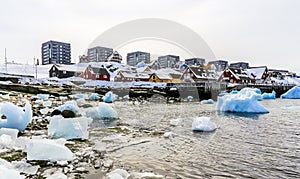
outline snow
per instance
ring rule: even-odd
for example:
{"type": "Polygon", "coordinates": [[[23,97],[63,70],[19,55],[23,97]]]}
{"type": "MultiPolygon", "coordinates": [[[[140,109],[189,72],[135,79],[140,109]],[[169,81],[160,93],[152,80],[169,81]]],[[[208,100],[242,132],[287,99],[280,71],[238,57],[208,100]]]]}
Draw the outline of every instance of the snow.
{"type": "Polygon", "coordinates": [[[211,99],[207,100],[203,100],[202,99],[201,104],[214,104],[214,101],[211,99]]]}
{"type": "Polygon", "coordinates": [[[262,95],[262,99],[276,99],[276,92],[274,91],[271,92],[273,93],[263,93],[262,95]]]}
{"type": "Polygon", "coordinates": [[[100,98],[98,93],[92,93],[89,97],[90,100],[98,101],[100,98]]]}
{"type": "Polygon", "coordinates": [[[78,106],[76,101],[68,101],[66,102],[62,105],[57,108],[61,111],[68,110],[74,111],[72,112],[76,113],[79,113],[80,110],[78,106]]]}
{"type": "Polygon", "coordinates": [[[84,117],[74,118],[64,118],[61,116],[54,116],[50,118],[50,122],[48,126],[48,135],[55,139],[60,138],[65,138],[66,140],[73,139],[88,139],[89,135],[88,130],[89,124],[93,121],[91,120],[93,119],[84,117]]]}
{"type": "Polygon", "coordinates": [[[13,141],[11,136],[10,135],[2,134],[0,137],[0,149],[3,149],[12,148],[14,141],[13,141]]]}
{"type": "Polygon", "coordinates": [[[300,99],[300,86],[296,86],[294,87],[285,93],[281,95],[281,98],[286,99],[300,99]]]}
{"type": "Polygon", "coordinates": [[[206,117],[199,117],[195,119],[194,120],[192,124],[192,130],[194,131],[198,131],[209,132],[213,131],[217,128],[215,123],[210,120],[210,118],[206,117]]]}
{"type": "Polygon", "coordinates": [[[40,109],[40,113],[43,115],[47,114],[51,111],[50,110],[47,106],[46,108],[40,109]]]}
{"type": "Polygon", "coordinates": [[[17,129],[20,131],[24,131],[28,124],[31,122],[32,118],[32,108],[30,103],[26,99],[25,104],[25,108],[19,107],[9,102],[0,103],[0,115],[6,117],[6,119],[4,119],[0,120],[0,128],[10,128],[17,129]]]}
{"type": "Polygon", "coordinates": [[[103,98],[103,102],[110,103],[114,102],[117,98],[117,95],[113,94],[110,90],[109,92],[107,92],[103,98]]]}
{"type": "Polygon", "coordinates": [[[52,106],[52,102],[50,101],[44,101],[43,104],[44,107],[51,107],[52,106]]]}
{"type": "Polygon", "coordinates": [[[23,177],[22,178],[20,174],[17,170],[13,169],[9,169],[3,166],[0,166],[0,173],[1,179],[22,179],[23,177]]]}
{"type": "Polygon", "coordinates": [[[87,109],[86,114],[87,117],[90,117],[95,120],[100,119],[116,119],[118,118],[118,114],[117,113],[109,104],[102,102],[100,102],[98,107],[94,108],[87,109]]]}
{"type": "Polygon", "coordinates": [[[60,140],[40,139],[32,139],[27,143],[26,148],[27,156],[27,160],[49,160],[53,162],[56,161],[62,161],[60,160],[67,161],[72,161],[74,157],[73,153],[66,147],[64,146],[65,140],[59,139],[60,140]]]}
{"type": "Polygon", "coordinates": [[[38,169],[41,167],[38,165],[32,166],[31,164],[27,163],[25,159],[20,160],[22,161],[12,161],[12,164],[15,169],[20,172],[23,173],[31,175],[35,175],[38,171],[38,169]]]}
{"type": "Polygon", "coordinates": [[[71,98],[76,99],[89,99],[87,95],[85,94],[78,93],[80,94],[76,94],[70,95],[71,98]]]}
{"type": "Polygon", "coordinates": [[[257,101],[261,99],[261,95],[260,95],[258,90],[254,88],[244,88],[236,94],[227,94],[223,96],[218,96],[217,109],[218,111],[231,112],[252,113],[268,113],[269,111],[262,105],[257,101]]]}
{"type": "Polygon", "coordinates": [[[0,94],[0,97],[7,100],[8,98],[9,100],[9,95],[11,94],[8,94],[4,95],[0,94]]]}

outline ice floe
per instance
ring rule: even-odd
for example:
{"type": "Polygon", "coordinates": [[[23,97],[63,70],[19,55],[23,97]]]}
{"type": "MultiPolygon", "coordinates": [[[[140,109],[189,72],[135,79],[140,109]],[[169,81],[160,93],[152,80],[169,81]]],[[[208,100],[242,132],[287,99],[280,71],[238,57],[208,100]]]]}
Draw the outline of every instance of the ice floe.
{"type": "Polygon", "coordinates": [[[214,104],[214,101],[211,99],[207,99],[209,100],[203,100],[202,99],[201,104],[214,104]]]}
{"type": "Polygon", "coordinates": [[[217,127],[215,123],[210,120],[210,118],[206,117],[198,117],[195,119],[194,120],[192,124],[192,130],[194,131],[198,131],[209,132],[214,131],[217,127]]]}
{"type": "Polygon", "coordinates": [[[37,94],[37,98],[40,100],[41,100],[45,101],[49,99],[49,94],[37,94]]]}
{"type": "Polygon", "coordinates": [[[31,122],[32,118],[32,107],[30,103],[26,99],[24,109],[23,107],[19,107],[9,102],[0,103],[0,115],[2,119],[1,121],[0,119],[0,128],[10,128],[17,129],[20,131],[24,131],[28,124],[31,122]]]}
{"type": "Polygon", "coordinates": [[[98,101],[100,98],[98,93],[92,93],[89,97],[90,100],[98,101]]]}
{"type": "Polygon", "coordinates": [[[111,172],[107,174],[107,178],[110,179],[120,179],[118,178],[123,179],[127,179],[130,175],[126,170],[122,169],[116,169],[111,172]]]}
{"type": "Polygon", "coordinates": [[[262,99],[276,99],[276,92],[274,91],[271,92],[273,93],[263,93],[262,95],[262,99]]]}
{"type": "Polygon", "coordinates": [[[54,116],[50,118],[50,122],[48,126],[48,135],[55,139],[60,138],[65,138],[66,140],[73,139],[88,139],[89,135],[88,129],[89,125],[92,121],[92,120],[93,119],[84,117],[72,118],[64,118],[61,116],[54,116]]]}
{"type": "Polygon", "coordinates": [[[53,162],[56,161],[72,161],[74,157],[73,153],[65,146],[64,147],[65,140],[61,139],[57,140],[43,139],[32,139],[27,143],[26,148],[27,156],[27,160],[48,160],[53,162]]]}
{"type": "Polygon", "coordinates": [[[91,117],[93,119],[116,119],[118,118],[118,114],[117,113],[111,106],[112,105],[102,102],[100,102],[98,106],[99,107],[91,108],[87,109],[86,114],[87,117],[91,117]]]}
{"type": "Polygon", "coordinates": [[[257,101],[261,99],[261,93],[260,95],[258,89],[248,88],[244,88],[236,94],[227,94],[223,96],[219,97],[218,96],[217,109],[219,111],[229,112],[248,113],[268,113],[269,111],[262,105],[257,101]]]}
{"type": "Polygon", "coordinates": [[[78,106],[76,101],[68,101],[66,102],[62,105],[58,107],[58,110],[62,111],[61,112],[65,110],[69,110],[74,112],[75,113],[79,113],[80,111],[79,107],[78,106]]]}
{"type": "Polygon", "coordinates": [[[297,86],[293,87],[293,88],[289,90],[285,93],[281,95],[281,98],[288,99],[300,99],[300,86],[297,86]]]}
{"type": "Polygon", "coordinates": [[[1,179],[21,179],[24,177],[21,177],[20,172],[16,171],[18,170],[13,169],[9,169],[5,167],[1,166],[0,167],[0,173],[1,179]]]}
{"type": "Polygon", "coordinates": [[[111,103],[115,101],[117,99],[117,95],[113,94],[110,90],[109,92],[107,92],[103,98],[103,102],[107,103],[111,103]]]}

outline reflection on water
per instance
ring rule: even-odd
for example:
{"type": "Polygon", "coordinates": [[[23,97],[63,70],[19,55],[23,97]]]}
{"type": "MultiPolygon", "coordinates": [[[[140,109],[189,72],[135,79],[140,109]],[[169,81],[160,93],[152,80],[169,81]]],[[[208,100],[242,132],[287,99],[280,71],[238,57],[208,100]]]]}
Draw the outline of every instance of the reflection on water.
{"type": "MultiPolygon", "coordinates": [[[[167,178],[298,178],[300,175],[300,121],[298,111],[288,111],[280,108],[286,106],[300,106],[299,101],[283,101],[279,99],[271,101],[262,101],[263,105],[271,112],[266,114],[219,113],[215,111],[215,105],[203,105],[197,102],[168,104],[164,103],[150,103],[138,105],[129,104],[125,102],[119,102],[115,103],[115,107],[119,114],[120,118],[119,123],[125,124],[136,131],[118,136],[115,143],[112,142],[108,145],[117,145],[118,149],[106,154],[118,161],[116,165],[118,165],[132,171],[141,171],[152,172],[163,175],[167,178]],[[219,126],[216,131],[209,133],[200,132],[196,133],[191,130],[193,119],[201,116],[209,117],[219,126]],[[173,132],[175,136],[168,138],[164,138],[163,136],[151,135],[152,131],[169,132],[173,132]],[[180,119],[181,125],[170,125],[170,121],[175,119],[180,119]]],[[[96,141],[102,138],[97,138],[96,131],[92,134],[92,139],[96,141]]]]}

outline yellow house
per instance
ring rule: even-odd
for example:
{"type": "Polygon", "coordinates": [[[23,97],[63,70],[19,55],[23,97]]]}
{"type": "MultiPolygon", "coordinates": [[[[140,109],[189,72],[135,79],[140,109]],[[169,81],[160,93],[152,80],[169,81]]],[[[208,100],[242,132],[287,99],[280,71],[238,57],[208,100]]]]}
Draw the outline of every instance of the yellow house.
{"type": "Polygon", "coordinates": [[[179,74],[171,73],[168,75],[172,78],[171,82],[176,83],[177,83],[181,82],[180,77],[181,79],[182,74],[179,74]]]}
{"type": "Polygon", "coordinates": [[[149,82],[164,83],[172,82],[172,78],[168,75],[163,74],[159,73],[154,73],[150,75],[149,82]]]}

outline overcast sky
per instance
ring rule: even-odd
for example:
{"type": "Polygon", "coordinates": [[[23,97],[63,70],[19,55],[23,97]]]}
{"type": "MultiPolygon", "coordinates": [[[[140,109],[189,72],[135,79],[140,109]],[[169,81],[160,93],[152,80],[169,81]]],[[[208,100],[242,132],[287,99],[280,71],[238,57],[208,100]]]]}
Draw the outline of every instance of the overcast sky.
{"type": "MultiPolygon", "coordinates": [[[[99,35],[110,28],[127,21],[143,18],[160,18],[174,21],[188,27],[200,35],[207,43],[217,58],[227,59],[231,62],[244,61],[249,62],[251,66],[266,65],[271,68],[289,69],[300,74],[300,0],[294,0],[126,0],[84,0],[0,0],[0,62],[4,63],[4,49],[7,48],[7,56],[9,61],[14,60],[18,62],[33,63],[33,57],[40,58],[41,43],[50,40],[56,40],[71,43],[73,62],[78,62],[78,56],[84,53],[92,41],[99,35]]],[[[127,52],[138,50],[149,51],[154,54],[164,55],[170,53],[178,55],[183,59],[189,56],[182,49],[159,41],[147,41],[143,42],[135,42],[124,47],[119,50],[124,60],[127,52]]]]}

